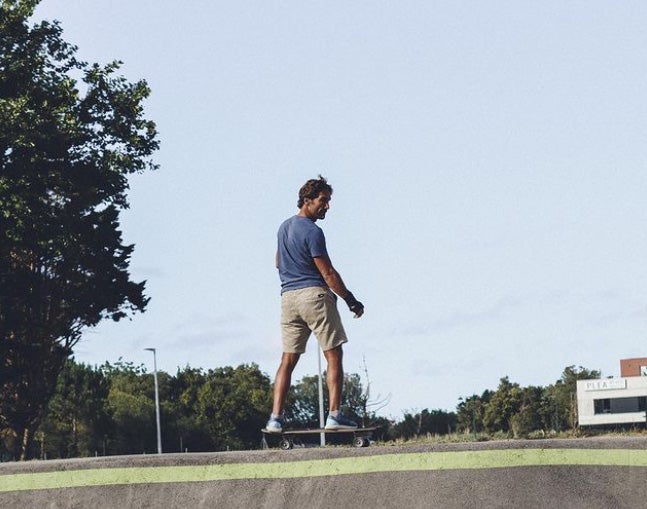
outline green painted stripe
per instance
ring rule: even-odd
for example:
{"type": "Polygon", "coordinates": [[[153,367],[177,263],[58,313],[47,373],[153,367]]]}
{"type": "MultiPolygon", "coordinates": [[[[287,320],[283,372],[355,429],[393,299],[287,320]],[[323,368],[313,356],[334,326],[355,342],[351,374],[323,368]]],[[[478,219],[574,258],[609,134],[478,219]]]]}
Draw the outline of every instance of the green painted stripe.
{"type": "Polygon", "coordinates": [[[0,492],[95,486],[160,483],[178,483],[251,479],[283,479],[388,472],[402,472],[525,467],[532,466],[614,466],[647,467],[647,450],[603,449],[508,449],[472,451],[409,453],[287,462],[251,463],[238,463],[214,465],[111,468],[0,475],[0,492]]]}

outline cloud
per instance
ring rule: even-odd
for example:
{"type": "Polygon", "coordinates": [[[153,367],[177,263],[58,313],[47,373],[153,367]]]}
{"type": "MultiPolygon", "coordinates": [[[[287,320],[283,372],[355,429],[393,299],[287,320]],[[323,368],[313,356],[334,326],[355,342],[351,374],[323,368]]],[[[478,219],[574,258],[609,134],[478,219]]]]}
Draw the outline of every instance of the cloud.
{"type": "Polygon", "coordinates": [[[435,319],[429,319],[425,317],[421,317],[403,326],[399,324],[391,333],[401,336],[414,336],[444,333],[455,329],[471,327],[490,322],[501,317],[505,314],[526,305],[534,299],[530,296],[524,297],[509,297],[500,298],[490,306],[474,311],[467,311],[461,310],[453,312],[435,319]]]}
{"type": "Polygon", "coordinates": [[[605,328],[619,325],[625,323],[635,324],[637,321],[642,326],[646,325],[647,313],[647,307],[642,300],[636,299],[615,290],[607,290],[591,294],[586,300],[587,310],[585,319],[589,325],[600,328],[605,328]]]}

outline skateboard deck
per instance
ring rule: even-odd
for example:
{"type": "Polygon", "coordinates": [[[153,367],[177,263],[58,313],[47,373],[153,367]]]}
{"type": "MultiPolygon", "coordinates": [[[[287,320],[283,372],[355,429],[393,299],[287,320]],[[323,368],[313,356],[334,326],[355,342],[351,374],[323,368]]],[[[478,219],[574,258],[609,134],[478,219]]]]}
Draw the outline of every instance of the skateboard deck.
{"type": "Polygon", "coordinates": [[[292,449],[295,445],[304,446],[309,443],[314,443],[312,439],[317,437],[324,433],[328,443],[329,438],[331,443],[340,443],[349,442],[356,447],[368,447],[370,444],[370,438],[378,427],[366,427],[364,428],[338,429],[312,428],[306,429],[292,429],[284,430],[279,433],[269,431],[265,428],[261,430],[263,434],[262,448],[268,448],[271,443],[278,443],[278,447],[284,450],[292,449]]]}

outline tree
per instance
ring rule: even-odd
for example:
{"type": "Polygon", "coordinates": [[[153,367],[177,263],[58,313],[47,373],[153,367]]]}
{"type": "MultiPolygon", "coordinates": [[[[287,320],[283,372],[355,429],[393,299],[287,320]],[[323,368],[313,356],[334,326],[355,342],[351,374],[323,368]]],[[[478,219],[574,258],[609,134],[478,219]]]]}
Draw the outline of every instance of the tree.
{"type": "Polygon", "coordinates": [[[406,440],[416,437],[426,435],[443,435],[448,434],[454,431],[456,427],[456,414],[452,412],[448,412],[439,409],[433,410],[424,409],[423,411],[415,414],[408,412],[404,414],[404,419],[394,425],[391,434],[393,438],[402,438],[406,440]]]}
{"type": "Polygon", "coordinates": [[[485,414],[485,410],[492,396],[493,392],[487,389],[480,397],[475,394],[468,398],[459,398],[460,402],[457,407],[457,430],[466,433],[472,433],[476,434],[485,430],[484,418],[485,414]]]}
{"type": "Polygon", "coordinates": [[[50,399],[46,416],[39,429],[37,435],[41,442],[42,454],[48,458],[67,458],[93,455],[105,448],[105,438],[113,425],[107,407],[109,388],[109,383],[101,371],[69,359],[59,377],[54,396],[50,399]]]}
{"type": "Polygon", "coordinates": [[[199,390],[196,408],[199,420],[206,424],[213,441],[213,447],[218,450],[256,448],[260,443],[259,432],[264,426],[271,407],[271,387],[269,377],[261,372],[257,364],[244,364],[235,368],[227,367],[208,371],[205,383],[199,390]]]}
{"type": "Polygon", "coordinates": [[[186,367],[182,370],[178,369],[176,376],[169,380],[169,393],[162,403],[164,410],[164,421],[163,434],[168,438],[164,443],[164,450],[169,452],[176,451],[183,452],[188,450],[192,452],[207,451],[213,450],[213,441],[209,431],[208,419],[200,419],[197,413],[199,393],[206,382],[207,377],[202,369],[186,367]]]}
{"type": "Polygon", "coordinates": [[[475,396],[461,400],[457,408],[457,429],[464,432],[479,431],[511,433],[515,437],[524,437],[535,431],[549,432],[575,428],[577,424],[577,416],[576,385],[578,380],[599,378],[601,372],[580,367],[568,366],[564,370],[560,379],[553,385],[546,387],[521,387],[516,383],[511,383],[507,377],[502,378],[496,391],[486,390],[481,397],[475,396]]]}
{"type": "Polygon", "coordinates": [[[510,419],[511,429],[515,438],[520,438],[527,437],[530,432],[544,429],[544,411],[545,407],[544,402],[544,388],[535,386],[526,387],[521,390],[521,403],[519,409],[510,419]]]}
{"type": "MultiPolygon", "coordinates": [[[[147,373],[143,365],[137,366],[130,362],[123,362],[121,359],[113,365],[107,362],[100,368],[109,382],[110,387],[107,403],[113,424],[112,428],[106,436],[106,443],[107,452],[111,454],[136,454],[156,451],[156,429],[153,376],[147,373]]],[[[165,372],[159,371],[158,376],[160,396],[166,391],[168,376],[165,372]]],[[[166,399],[162,395],[160,400],[166,399]]]]}
{"type": "MultiPolygon", "coordinates": [[[[319,406],[318,375],[308,375],[301,378],[296,384],[292,386],[287,396],[285,412],[286,419],[292,427],[309,428],[316,428],[320,427],[319,406]]],[[[327,387],[323,373],[323,382],[324,408],[326,408],[327,396],[327,387]]]]}
{"type": "MultiPolygon", "coordinates": [[[[305,376],[292,387],[288,395],[286,407],[286,420],[296,427],[318,428],[320,424],[319,411],[318,375],[305,376]]],[[[344,413],[364,426],[372,425],[377,418],[374,411],[370,409],[372,404],[367,386],[366,390],[362,383],[360,375],[355,373],[344,373],[342,402],[344,413]]],[[[326,370],[322,374],[324,410],[327,414],[328,404],[328,388],[326,380],[326,370]]]]}
{"type": "Polygon", "coordinates": [[[62,29],[56,21],[27,25],[39,0],[3,0],[0,9],[0,429],[12,457],[24,459],[55,385],[57,377],[84,330],[107,318],[119,320],[134,312],[144,312],[148,300],[144,293],[145,282],[132,282],[128,270],[134,246],[123,243],[118,214],[127,207],[128,175],[157,167],[149,158],[158,147],[155,125],[143,117],[142,103],[150,92],[145,80],[132,83],[117,75],[118,61],[101,67],[76,60],[76,48],[62,39],[62,29]]]}
{"type": "Polygon", "coordinates": [[[510,382],[508,376],[500,379],[499,386],[492,396],[485,409],[484,418],[484,423],[486,430],[490,432],[500,431],[507,432],[512,430],[512,418],[519,410],[521,406],[521,401],[522,391],[519,384],[510,382]]]}
{"type": "Polygon", "coordinates": [[[578,380],[597,379],[601,377],[601,372],[597,370],[590,370],[581,366],[577,367],[572,365],[565,368],[559,380],[554,384],[547,387],[547,404],[549,407],[549,420],[550,426],[553,430],[558,431],[566,429],[574,429],[577,425],[577,404],[576,397],[578,380]]]}

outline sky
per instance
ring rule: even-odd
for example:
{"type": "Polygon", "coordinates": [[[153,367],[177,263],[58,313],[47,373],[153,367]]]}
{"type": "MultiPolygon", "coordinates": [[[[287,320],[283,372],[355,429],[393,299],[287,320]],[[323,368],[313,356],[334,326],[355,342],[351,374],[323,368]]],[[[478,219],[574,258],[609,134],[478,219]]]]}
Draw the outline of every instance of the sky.
{"type": "MultiPolygon", "coordinates": [[[[78,55],[88,62],[124,61],[120,72],[130,81],[145,79],[152,90],[144,115],[157,123],[161,147],[154,157],[161,169],[131,178],[130,207],[120,218],[125,241],[137,245],[130,264],[133,280],[147,280],[148,310],[117,323],[107,322],[86,331],[75,350],[75,359],[93,366],[120,360],[152,368],[151,346],[157,349],[157,368],[173,374],[187,366],[208,369],[254,363],[273,380],[281,353],[279,317],[280,285],[274,262],[278,224],[297,212],[297,192],[305,181],[322,173],[334,188],[330,212],[321,223],[333,264],[366,310],[362,319],[354,319],[341,300],[340,309],[350,340],[343,353],[346,372],[361,374],[381,415],[395,417],[425,409],[455,410],[460,398],[495,389],[503,376],[523,386],[554,384],[568,365],[600,370],[603,376],[619,376],[619,359],[646,356],[647,220],[647,142],[647,2],[562,1],[294,1],[42,0],[33,19],[60,20],[65,40],[79,46],[78,55]]],[[[292,380],[317,373],[317,344],[312,337],[292,380]]]]}

